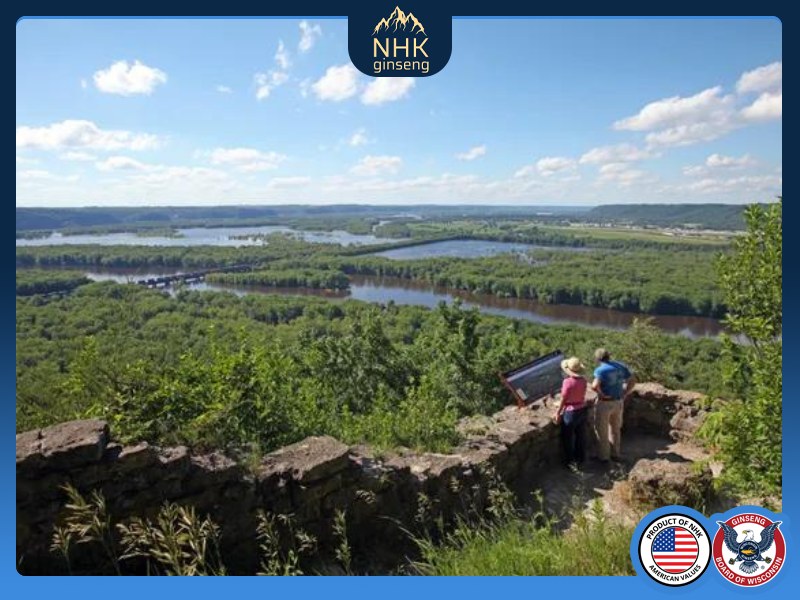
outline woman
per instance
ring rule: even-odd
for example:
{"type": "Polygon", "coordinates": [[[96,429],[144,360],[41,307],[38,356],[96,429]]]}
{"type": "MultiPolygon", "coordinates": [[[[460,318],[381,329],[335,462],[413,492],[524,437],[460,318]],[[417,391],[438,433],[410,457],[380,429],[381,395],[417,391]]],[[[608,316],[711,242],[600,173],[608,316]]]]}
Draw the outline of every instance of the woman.
{"type": "Polygon", "coordinates": [[[587,381],[582,374],[585,368],[577,356],[562,360],[561,367],[566,376],[562,383],[561,400],[554,418],[555,422],[560,424],[565,463],[569,467],[580,465],[585,459],[588,406],[586,400],[587,381]]]}

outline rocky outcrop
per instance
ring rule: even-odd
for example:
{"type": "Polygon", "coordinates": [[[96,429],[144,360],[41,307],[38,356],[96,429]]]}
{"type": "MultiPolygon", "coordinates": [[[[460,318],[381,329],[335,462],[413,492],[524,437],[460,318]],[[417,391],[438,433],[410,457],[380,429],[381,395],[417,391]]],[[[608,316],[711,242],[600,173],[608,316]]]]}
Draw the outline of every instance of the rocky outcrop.
{"type": "Polygon", "coordinates": [[[704,396],[698,392],[671,390],[657,383],[641,383],[636,386],[634,397],[627,403],[624,418],[625,428],[643,431],[677,440],[692,440],[708,412],[709,405],[704,396]]]}
{"type": "MultiPolygon", "coordinates": [[[[536,486],[537,479],[560,460],[557,426],[551,420],[553,408],[539,402],[523,409],[509,407],[492,416],[467,419],[460,425],[465,441],[448,454],[398,452],[381,456],[365,446],[349,447],[328,436],[311,437],[266,455],[259,463],[243,465],[218,452],[196,454],[186,447],[158,448],[145,443],[124,446],[112,441],[106,423],[94,420],[75,421],[17,435],[16,448],[17,480],[17,551],[20,570],[27,573],[59,573],[62,562],[48,550],[66,499],[63,487],[68,483],[85,494],[97,489],[105,497],[110,515],[116,521],[135,515],[151,515],[166,501],[194,506],[199,513],[210,515],[221,526],[223,554],[235,571],[253,572],[257,558],[256,511],[293,515],[298,526],[317,536],[321,550],[332,547],[332,523],[338,510],[346,513],[350,542],[355,551],[376,554],[387,549],[400,557],[409,544],[408,531],[419,531],[421,510],[445,524],[466,510],[480,512],[490,488],[501,480],[525,499],[536,486]]],[[[699,394],[672,391],[654,384],[641,384],[626,408],[626,427],[641,428],[660,436],[691,436],[704,415],[699,394]]],[[[671,483],[694,473],[655,471],[655,478],[680,492],[680,485],[671,483]]],[[[636,482],[637,495],[658,487],[649,475],[636,482]]]]}
{"type": "Polygon", "coordinates": [[[631,498],[635,503],[649,509],[676,504],[690,506],[700,509],[709,505],[713,491],[713,476],[707,464],[682,461],[674,461],[663,459],[643,459],[638,461],[629,474],[628,479],[631,498]]]}

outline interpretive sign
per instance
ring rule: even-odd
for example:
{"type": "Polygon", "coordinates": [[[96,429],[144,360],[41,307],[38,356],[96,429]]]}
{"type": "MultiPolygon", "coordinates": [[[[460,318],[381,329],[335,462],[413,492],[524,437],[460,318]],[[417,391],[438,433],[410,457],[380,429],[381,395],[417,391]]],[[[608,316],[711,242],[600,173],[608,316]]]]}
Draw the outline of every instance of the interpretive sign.
{"type": "Polygon", "coordinates": [[[561,362],[565,357],[559,349],[507,372],[500,373],[500,378],[512,394],[520,407],[541,398],[551,396],[559,392],[564,377],[561,368],[561,362]]]}

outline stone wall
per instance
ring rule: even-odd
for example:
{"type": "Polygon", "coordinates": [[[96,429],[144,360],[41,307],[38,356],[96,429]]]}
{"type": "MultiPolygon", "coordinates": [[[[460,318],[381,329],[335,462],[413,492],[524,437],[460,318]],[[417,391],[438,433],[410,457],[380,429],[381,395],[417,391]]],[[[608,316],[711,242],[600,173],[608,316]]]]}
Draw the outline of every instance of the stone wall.
{"type": "MultiPolygon", "coordinates": [[[[220,453],[195,454],[185,447],[159,448],[146,443],[124,446],[114,442],[106,422],[91,420],[74,421],[16,435],[17,486],[17,555],[21,573],[52,573],[62,571],[64,562],[49,552],[52,533],[65,504],[64,484],[71,484],[84,494],[96,489],[104,495],[112,518],[153,515],[166,500],[195,507],[199,513],[211,515],[222,528],[222,554],[233,571],[254,572],[257,562],[256,511],[260,509],[276,514],[293,514],[297,525],[318,537],[321,551],[331,550],[333,517],[337,511],[345,511],[350,541],[355,553],[366,553],[376,560],[395,561],[411,548],[407,530],[416,530],[421,494],[430,499],[429,509],[446,523],[466,509],[481,510],[488,488],[499,478],[523,498],[536,487],[536,479],[560,461],[558,430],[551,420],[553,408],[537,403],[524,409],[509,407],[492,416],[467,419],[461,425],[466,440],[449,454],[398,452],[380,457],[364,446],[349,447],[330,437],[311,437],[266,455],[259,464],[244,466],[220,453]]],[[[699,393],[671,391],[656,384],[640,384],[626,407],[626,425],[671,439],[690,438],[703,418],[699,393]]]]}

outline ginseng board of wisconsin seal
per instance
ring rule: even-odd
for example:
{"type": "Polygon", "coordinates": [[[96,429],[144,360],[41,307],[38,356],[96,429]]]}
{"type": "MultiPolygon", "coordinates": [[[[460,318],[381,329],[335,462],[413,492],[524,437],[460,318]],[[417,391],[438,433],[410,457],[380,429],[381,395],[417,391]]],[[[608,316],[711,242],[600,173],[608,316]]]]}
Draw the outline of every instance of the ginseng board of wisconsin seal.
{"type": "Polygon", "coordinates": [[[733,584],[744,587],[760,586],[774,578],[782,568],[785,561],[786,551],[785,539],[779,528],[783,521],[774,521],[757,513],[741,513],[723,521],[717,521],[719,528],[715,535],[712,548],[714,563],[721,575],[733,584]]]}
{"type": "Polygon", "coordinates": [[[639,559],[649,577],[661,584],[672,587],[687,585],[700,577],[705,571],[709,564],[711,556],[711,544],[708,534],[702,524],[693,518],[678,512],[658,517],[648,524],[643,531],[639,542],[639,559]]]}

